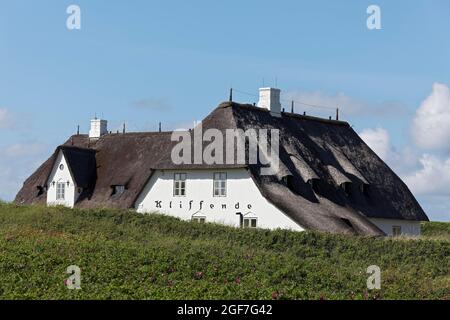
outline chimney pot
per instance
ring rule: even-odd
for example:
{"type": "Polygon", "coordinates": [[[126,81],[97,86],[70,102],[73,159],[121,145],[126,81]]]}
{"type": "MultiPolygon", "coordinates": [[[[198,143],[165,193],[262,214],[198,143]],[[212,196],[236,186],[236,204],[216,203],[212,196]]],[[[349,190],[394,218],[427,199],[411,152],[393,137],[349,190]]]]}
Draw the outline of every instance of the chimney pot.
{"type": "Polygon", "coordinates": [[[89,138],[99,138],[104,135],[108,133],[107,126],[107,122],[108,121],[96,118],[91,120],[91,125],[89,133],[89,138]]]}
{"type": "Polygon", "coordinates": [[[267,88],[260,88],[259,91],[259,98],[258,107],[264,108],[269,110],[273,116],[280,117],[281,117],[281,109],[280,96],[281,90],[279,89],[269,87],[267,88]]]}

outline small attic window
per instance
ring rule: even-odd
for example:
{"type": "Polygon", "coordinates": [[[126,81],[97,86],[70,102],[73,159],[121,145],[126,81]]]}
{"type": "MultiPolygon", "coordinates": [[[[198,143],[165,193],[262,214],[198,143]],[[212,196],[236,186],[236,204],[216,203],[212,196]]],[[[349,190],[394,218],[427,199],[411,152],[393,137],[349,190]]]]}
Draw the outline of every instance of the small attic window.
{"type": "Polygon", "coordinates": [[[317,193],[319,192],[319,181],[321,180],[317,179],[311,179],[307,181],[309,182],[308,183],[311,187],[314,192],[317,193]]]}
{"type": "Polygon", "coordinates": [[[287,187],[293,192],[295,193],[296,192],[294,182],[293,176],[289,175],[287,175],[282,178],[282,183],[287,187]]]}
{"type": "Polygon", "coordinates": [[[124,185],[116,185],[112,186],[113,189],[112,196],[116,196],[120,195],[124,193],[126,189],[124,185]]]}
{"type": "Polygon", "coordinates": [[[367,197],[369,197],[369,192],[370,188],[369,184],[364,183],[362,184],[361,185],[361,192],[367,197]]]}
{"type": "Polygon", "coordinates": [[[345,218],[341,218],[342,223],[343,222],[348,226],[353,229],[353,225],[351,224],[350,220],[345,218]]]}
{"type": "Polygon", "coordinates": [[[352,183],[350,182],[345,182],[341,184],[341,188],[342,187],[344,191],[347,196],[351,196],[352,190],[351,191],[352,187],[352,183]]]}
{"type": "Polygon", "coordinates": [[[37,196],[42,196],[40,195],[44,194],[45,188],[42,186],[37,186],[38,192],[37,196]]]}

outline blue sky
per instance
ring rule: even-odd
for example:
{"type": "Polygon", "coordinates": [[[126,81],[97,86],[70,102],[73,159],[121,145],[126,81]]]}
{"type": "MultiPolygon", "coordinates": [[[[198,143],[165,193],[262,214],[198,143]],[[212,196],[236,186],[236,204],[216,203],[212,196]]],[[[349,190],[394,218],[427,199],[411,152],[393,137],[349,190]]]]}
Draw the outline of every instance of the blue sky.
{"type": "MultiPolygon", "coordinates": [[[[229,87],[256,94],[259,86],[277,84],[283,91],[286,98],[341,107],[342,115],[368,140],[382,145],[385,159],[398,174],[405,179],[431,218],[439,220],[450,220],[450,182],[450,178],[439,187],[425,189],[412,184],[433,184],[432,178],[450,162],[450,152],[445,143],[429,148],[412,131],[420,131],[414,124],[419,109],[427,98],[436,94],[444,118],[449,113],[445,89],[450,83],[450,45],[446,38],[446,31],[450,29],[450,2],[446,1],[192,1],[57,1],[53,0],[29,1],[16,0],[0,2],[0,150],[4,155],[0,161],[0,177],[7,185],[0,187],[0,198],[11,200],[21,183],[52,150],[75,132],[78,123],[82,132],[87,132],[90,118],[96,114],[108,119],[110,129],[118,129],[124,121],[131,131],[156,130],[161,120],[164,130],[188,126],[195,120],[200,120],[222,101],[227,99],[229,87]],[[67,30],[66,25],[66,9],[71,3],[81,7],[81,30],[67,30]],[[382,30],[368,30],[366,8],[374,3],[381,8],[382,30]],[[425,163],[426,157],[433,159],[432,165],[425,163]]],[[[254,97],[236,94],[234,99],[244,102],[256,102],[254,97]]],[[[313,110],[299,106],[297,110],[324,116],[323,110],[313,110]]],[[[424,105],[425,115],[432,114],[435,106],[431,101],[431,107],[424,105]]]]}

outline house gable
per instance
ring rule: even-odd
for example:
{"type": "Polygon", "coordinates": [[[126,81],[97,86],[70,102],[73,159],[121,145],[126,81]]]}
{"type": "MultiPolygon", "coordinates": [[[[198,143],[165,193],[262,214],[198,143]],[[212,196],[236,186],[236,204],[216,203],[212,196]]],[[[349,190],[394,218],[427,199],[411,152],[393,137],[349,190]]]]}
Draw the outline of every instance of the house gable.
{"type": "Polygon", "coordinates": [[[62,150],[59,150],[54,162],[53,167],[46,184],[47,186],[47,205],[61,205],[73,208],[79,195],[80,194],[69,165],[67,160],[62,150]]]}

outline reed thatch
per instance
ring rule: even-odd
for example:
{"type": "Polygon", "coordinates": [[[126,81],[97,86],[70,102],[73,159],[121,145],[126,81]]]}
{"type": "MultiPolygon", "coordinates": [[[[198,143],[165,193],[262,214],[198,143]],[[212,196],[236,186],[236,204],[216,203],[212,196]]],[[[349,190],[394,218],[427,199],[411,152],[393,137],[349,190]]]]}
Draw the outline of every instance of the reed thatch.
{"type": "Polygon", "coordinates": [[[379,218],[427,221],[427,216],[402,180],[365,144],[347,122],[330,120],[283,112],[281,117],[275,117],[267,110],[250,105],[227,102],[222,104],[202,121],[203,130],[214,128],[223,132],[227,129],[280,129],[280,158],[282,170],[275,176],[260,176],[261,164],[225,165],[188,164],[174,165],[171,159],[171,151],[176,142],[171,141],[171,132],[108,134],[94,141],[86,135],[74,135],[27,179],[15,199],[16,203],[45,203],[46,198],[45,187],[55,159],[59,150],[63,151],[76,178],[90,185],[75,206],[89,208],[100,207],[133,208],[136,199],[155,170],[168,169],[247,168],[263,196],[303,227],[307,229],[329,232],[354,233],[369,235],[383,235],[381,231],[366,218],[379,218]],[[123,185],[127,188],[122,194],[114,195],[112,191],[115,185],[123,185]],[[96,166],[95,172],[89,169],[93,162],[96,166]],[[94,177],[92,184],[88,177],[94,177]]]}

